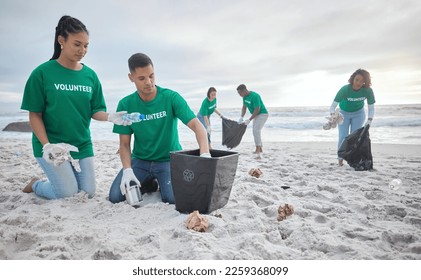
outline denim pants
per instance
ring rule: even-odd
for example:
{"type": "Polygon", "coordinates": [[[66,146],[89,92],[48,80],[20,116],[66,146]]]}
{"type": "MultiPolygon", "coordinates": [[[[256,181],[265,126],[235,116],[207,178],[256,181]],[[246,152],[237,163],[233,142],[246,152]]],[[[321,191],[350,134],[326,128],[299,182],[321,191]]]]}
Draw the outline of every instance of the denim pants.
{"type": "MultiPolygon", "coordinates": [[[[134,158],[132,160],[132,166],[133,172],[138,180],[142,183],[146,177],[151,176],[157,179],[158,181],[162,201],[167,203],[174,204],[175,202],[172,186],[170,168],[170,162],[161,162],[147,161],[134,158]]],[[[110,202],[114,203],[118,203],[123,201],[126,199],[124,195],[123,196],[120,189],[120,185],[122,178],[123,170],[120,171],[114,180],[111,186],[109,194],[109,198],[110,202]]]]}
{"type": "Polygon", "coordinates": [[[362,127],[364,125],[365,117],[365,113],[364,108],[363,108],[359,110],[354,112],[348,112],[341,110],[340,111],[344,118],[344,120],[342,124],[338,126],[338,132],[339,136],[338,143],[338,151],[344,139],[351,133],[362,127]]]}
{"type": "Polygon", "coordinates": [[[267,114],[258,114],[253,120],[253,133],[255,145],[256,147],[260,147],[264,146],[262,144],[261,132],[267,120],[269,115],[267,114]]]}
{"type": "Polygon", "coordinates": [[[58,166],[54,166],[54,164],[48,163],[44,158],[40,157],[36,159],[46,175],[49,181],[39,180],[34,183],[32,187],[33,190],[36,195],[49,199],[58,199],[72,196],[80,191],[86,192],[90,198],[94,196],[96,188],[93,157],[84,158],[79,160],[81,172],[76,172],[69,161],[64,162],[58,166]]]}
{"type": "MultiPolygon", "coordinates": [[[[207,128],[207,126],[203,116],[199,113],[198,112],[197,117],[201,123],[202,123],[206,130],[207,128]]],[[[209,145],[211,142],[211,136],[208,132],[207,134],[208,140],[209,145]]],[[[211,124],[210,118],[209,117],[211,116],[208,116],[209,124],[211,124]]]]}

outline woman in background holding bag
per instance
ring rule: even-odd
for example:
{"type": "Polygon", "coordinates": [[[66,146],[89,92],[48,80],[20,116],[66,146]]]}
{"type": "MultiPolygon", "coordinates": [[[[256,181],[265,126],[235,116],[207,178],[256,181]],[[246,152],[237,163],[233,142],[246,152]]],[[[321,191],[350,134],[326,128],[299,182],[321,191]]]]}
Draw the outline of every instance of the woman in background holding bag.
{"type": "MultiPolygon", "coordinates": [[[[335,113],[335,110],[339,103],[339,111],[343,117],[343,123],[338,125],[338,149],[339,149],[345,137],[363,126],[366,118],[364,107],[364,101],[367,100],[368,108],[368,118],[367,123],[370,124],[374,116],[374,107],[375,99],[373,91],[371,88],[371,78],[369,72],[363,69],[357,69],[350,77],[348,81],[349,83],[341,88],[335,97],[330,108],[331,115],[335,113]]],[[[343,164],[343,159],[338,157],[338,163],[341,167],[343,164]]]]}

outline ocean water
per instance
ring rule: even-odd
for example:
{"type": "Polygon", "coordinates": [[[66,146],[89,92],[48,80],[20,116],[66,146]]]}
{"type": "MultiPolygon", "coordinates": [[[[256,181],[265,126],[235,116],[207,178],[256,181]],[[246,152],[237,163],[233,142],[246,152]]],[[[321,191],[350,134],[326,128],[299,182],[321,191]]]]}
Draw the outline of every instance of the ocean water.
{"type": "MultiPolygon", "coordinates": [[[[328,106],[324,107],[284,107],[268,108],[269,112],[269,118],[262,132],[262,142],[336,142],[338,133],[337,128],[325,131],[321,128],[326,121],[325,117],[329,115],[328,110],[328,106]]],[[[412,104],[410,105],[377,105],[375,108],[375,115],[374,120],[370,129],[370,136],[372,143],[411,144],[421,144],[421,104],[412,104]]],[[[93,120],[91,124],[91,132],[93,140],[114,140],[118,142],[118,135],[112,133],[112,124],[107,122],[99,122],[93,120]]],[[[215,114],[211,116],[212,132],[212,141],[214,147],[219,147],[222,140],[222,128],[221,121],[218,116],[215,114]]],[[[0,115],[0,128],[3,129],[9,122],[24,121],[28,120],[28,112],[19,112],[14,114],[0,115]]],[[[181,142],[196,142],[194,134],[191,130],[179,121],[179,136],[181,142]]],[[[0,131],[0,138],[19,139],[30,139],[31,133],[8,132],[0,131]]],[[[226,117],[234,120],[238,120],[240,113],[240,108],[228,109],[230,108],[219,108],[219,111],[226,117]]],[[[243,142],[253,142],[253,138],[251,124],[243,137],[243,142]]],[[[250,115],[247,112],[246,117],[250,115]]]]}

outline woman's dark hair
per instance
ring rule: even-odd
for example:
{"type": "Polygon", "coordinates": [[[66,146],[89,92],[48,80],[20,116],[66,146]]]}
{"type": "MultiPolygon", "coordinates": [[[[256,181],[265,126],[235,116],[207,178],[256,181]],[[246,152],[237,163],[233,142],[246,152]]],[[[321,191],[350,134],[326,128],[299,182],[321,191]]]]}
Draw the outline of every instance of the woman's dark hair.
{"type": "Polygon", "coordinates": [[[54,42],[54,52],[52,57],[50,60],[58,59],[61,53],[61,46],[58,41],[58,37],[60,36],[64,37],[65,40],[67,40],[69,34],[74,34],[78,33],[83,32],[89,33],[85,25],[79,20],[70,16],[66,15],[62,17],[61,17],[56,28],[54,42]]]}
{"type": "Polygon", "coordinates": [[[134,72],[137,67],[143,68],[149,65],[153,66],[152,60],[146,55],[142,53],[135,53],[137,54],[133,54],[128,60],[128,65],[130,72],[134,72]]]}
{"type": "Polygon", "coordinates": [[[358,69],[351,75],[348,81],[352,86],[354,79],[357,75],[361,75],[364,79],[364,83],[363,87],[367,88],[371,87],[371,77],[368,71],[367,71],[363,69],[358,69]]]}
{"type": "Polygon", "coordinates": [[[216,92],[217,91],[214,87],[210,87],[207,92],[207,97],[210,98],[210,93],[212,92],[216,92]]]}

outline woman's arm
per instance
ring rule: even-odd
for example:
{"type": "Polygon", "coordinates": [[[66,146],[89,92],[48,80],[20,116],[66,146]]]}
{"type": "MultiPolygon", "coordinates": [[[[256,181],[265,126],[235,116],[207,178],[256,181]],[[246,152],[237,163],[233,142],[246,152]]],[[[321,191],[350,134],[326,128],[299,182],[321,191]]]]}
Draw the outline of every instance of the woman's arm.
{"type": "Polygon", "coordinates": [[[204,122],[205,120],[206,127],[209,127],[210,125],[209,119],[208,116],[203,116],[204,122]]]}
{"type": "Polygon", "coordinates": [[[49,142],[45,127],[42,116],[42,113],[33,112],[29,112],[29,119],[31,127],[35,135],[41,143],[43,146],[49,142]]]}
{"type": "Polygon", "coordinates": [[[335,101],[333,101],[330,107],[330,113],[333,114],[335,113],[336,108],[339,103],[335,101]]]}
{"type": "Polygon", "coordinates": [[[98,121],[108,121],[108,118],[109,114],[103,111],[100,111],[96,112],[96,113],[92,115],[92,118],[98,121]]]}

